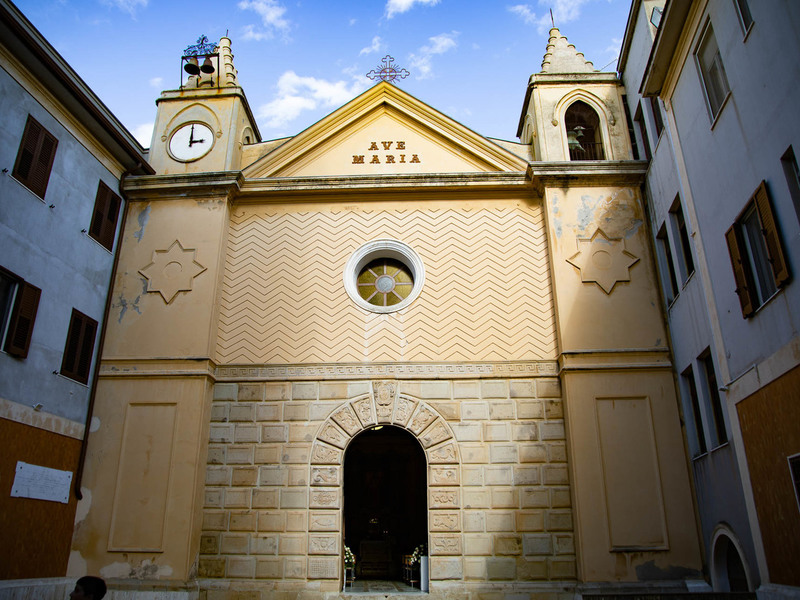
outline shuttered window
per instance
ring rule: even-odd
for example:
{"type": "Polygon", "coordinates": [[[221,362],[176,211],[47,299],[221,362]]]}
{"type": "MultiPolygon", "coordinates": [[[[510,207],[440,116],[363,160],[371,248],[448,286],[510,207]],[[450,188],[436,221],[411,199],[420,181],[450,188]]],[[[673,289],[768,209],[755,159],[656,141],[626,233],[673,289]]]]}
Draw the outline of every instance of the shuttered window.
{"type": "Polygon", "coordinates": [[[12,175],[38,196],[44,198],[58,142],[55,137],[45,130],[36,120],[29,116],[25,128],[12,175]]]}
{"type": "Polygon", "coordinates": [[[89,235],[109,250],[112,249],[116,232],[118,218],[121,202],[120,198],[102,181],[99,184],[91,223],[89,231],[89,235]]]}
{"type": "Polygon", "coordinates": [[[77,310],[73,309],[66,343],[60,373],[65,376],[85,384],[88,380],[97,328],[97,322],[77,310]]]}
{"type": "Polygon", "coordinates": [[[18,358],[26,358],[29,350],[41,292],[39,288],[28,283],[4,270],[0,270],[0,318],[0,335],[5,334],[3,349],[9,354],[18,358]]]}
{"type": "Polygon", "coordinates": [[[776,290],[786,284],[790,279],[789,269],[785,256],[777,224],[765,182],[763,181],[750,199],[741,215],[726,233],[726,238],[734,274],[736,289],[744,318],[749,317],[774,294],[776,290]]]}

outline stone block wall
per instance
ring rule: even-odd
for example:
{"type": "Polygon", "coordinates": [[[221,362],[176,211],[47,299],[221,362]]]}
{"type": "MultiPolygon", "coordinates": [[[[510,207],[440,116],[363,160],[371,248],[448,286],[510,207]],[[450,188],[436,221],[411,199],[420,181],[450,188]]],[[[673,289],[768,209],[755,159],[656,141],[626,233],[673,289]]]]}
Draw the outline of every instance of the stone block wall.
{"type": "Polygon", "coordinates": [[[213,401],[199,567],[199,577],[274,582],[293,586],[304,580],[310,588],[335,590],[341,577],[343,478],[343,464],[347,443],[365,428],[385,423],[404,428],[416,436],[425,450],[428,467],[428,521],[432,590],[439,583],[476,585],[521,582],[575,580],[576,566],[561,392],[556,376],[525,379],[330,381],[277,381],[216,383],[213,401]]]}

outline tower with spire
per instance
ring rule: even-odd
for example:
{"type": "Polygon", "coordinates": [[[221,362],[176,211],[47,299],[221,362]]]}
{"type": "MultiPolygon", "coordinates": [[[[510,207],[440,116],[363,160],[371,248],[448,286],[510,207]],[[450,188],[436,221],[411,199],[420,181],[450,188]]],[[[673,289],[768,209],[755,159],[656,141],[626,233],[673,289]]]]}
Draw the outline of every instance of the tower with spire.
{"type": "Polygon", "coordinates": [[[621,102],[623,86],[614,73],[599,72],[557,28],[552,27],[540,71],[530,77],[516,135],[524,143],[531,144],[534,159],[538,161],[596,160],[629,160],[632,156],[621,102]]]}

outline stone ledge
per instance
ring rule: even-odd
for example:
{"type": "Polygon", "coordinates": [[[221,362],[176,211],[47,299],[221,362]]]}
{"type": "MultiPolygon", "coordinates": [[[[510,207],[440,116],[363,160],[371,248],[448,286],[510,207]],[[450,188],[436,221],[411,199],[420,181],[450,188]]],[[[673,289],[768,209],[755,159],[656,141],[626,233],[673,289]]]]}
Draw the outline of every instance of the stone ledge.
{"type": "Polygon", "coordinates": [[[358,378],[431,379],[527,378],[558,375],[558,365],[556,361],[544,361],[459,363],[351,363],[327,364],[251,365],[218,365],[215,370],[216,380],[220,382],[287,380],[341,380],[358,378]]]}

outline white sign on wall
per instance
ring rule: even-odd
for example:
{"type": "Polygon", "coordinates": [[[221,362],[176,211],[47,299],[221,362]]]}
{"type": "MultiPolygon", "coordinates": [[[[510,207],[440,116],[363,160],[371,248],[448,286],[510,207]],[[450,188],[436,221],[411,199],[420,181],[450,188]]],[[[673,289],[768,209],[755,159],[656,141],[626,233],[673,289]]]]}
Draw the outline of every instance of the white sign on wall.
{"type": "Polygon", "coordinates": [[[18,460],[16,467],[15,477],[11,492],[11,497],[21,497],[45,500],[63,503],[69,503],[69,493],[73,472],[60,470],[29,464],[18,460]]]}

